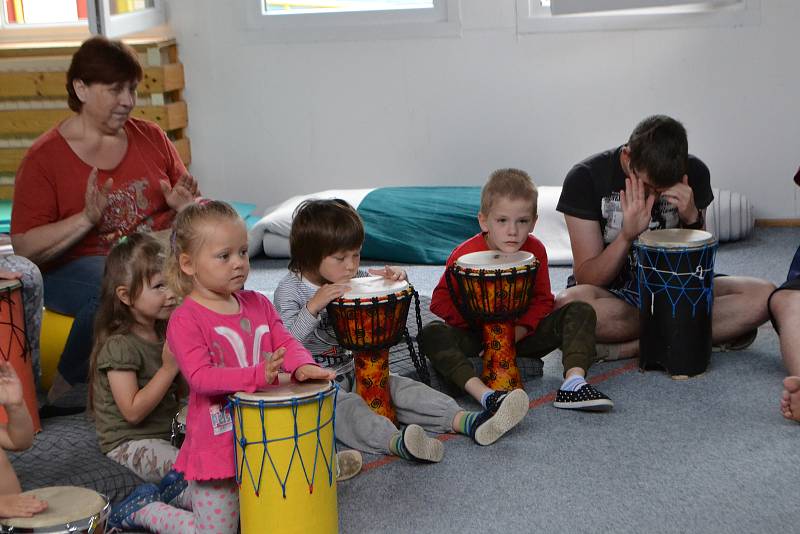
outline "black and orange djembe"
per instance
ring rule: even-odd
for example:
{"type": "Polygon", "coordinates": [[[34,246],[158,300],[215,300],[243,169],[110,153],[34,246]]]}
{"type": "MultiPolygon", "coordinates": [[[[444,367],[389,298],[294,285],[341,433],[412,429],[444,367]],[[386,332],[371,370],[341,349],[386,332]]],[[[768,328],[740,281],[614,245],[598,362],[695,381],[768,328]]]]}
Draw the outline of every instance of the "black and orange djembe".
{"type": "Polygon", "coordinates": [[[406,325],[410,304],[414,300],[419,318],[418,294],[407,281],[390,281],[380,277],[355,278],[349,282],[351,291],[328,304],[327,312],[339,345],[343,348],[353,352],[355,375],[355,390],[373,411],[388,418],[396,423],[397,419],[389,387],[389,349],[405,337],[418,374],[423,361],[419,364],[406,325]]]}
{"type": "Polygon", "coordinates": [[[535,278],[539,263],[533,254],[523,251],[508,253],[496,251],[481,251],[460,256],[448,269],[447,284],[453,300],[459,308],[462,315],[473,327],[481,329],[483,338],[483,368],[481,379],[488,386],[497,390],[511,390],[522,387],[521,375],[516,360],[514,321],[526,312],[534,293],[535,278]]]}

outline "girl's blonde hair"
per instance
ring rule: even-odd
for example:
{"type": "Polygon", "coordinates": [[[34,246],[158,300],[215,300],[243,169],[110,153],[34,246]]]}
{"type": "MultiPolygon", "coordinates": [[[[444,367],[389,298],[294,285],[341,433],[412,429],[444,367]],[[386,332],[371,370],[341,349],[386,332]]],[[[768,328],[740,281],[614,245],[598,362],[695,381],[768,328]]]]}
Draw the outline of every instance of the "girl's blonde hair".
{"type": "MultiPolygon", "coordinates": [[[[140,295],[143,289],[153,276],[163,271],[165,256],[160,242],[149,234],[134,233],[124,238],[111,250],[106,259],[101,288],[99,307],[95,317],[94,330],[94,343],[90,358],[90,365],[88,395],[88,406],[94,411],[93,385],[97,374],[97,356],[111,336],[129,334],[135,321],[130,306],[121,301],[116,292],[118,287],[123,286],[127,288],[130,302],[134,302],[140,295]]],[[[155,325],[157,334],[161,337],[165,335],[167,320],[158,320],[155,325]]]]}
{"type": "Polygon", "coordinates": [[[203,238],[202,226],[206,223],[223,220],[235,220],[242,221],[235,209],[225,202],[213,200],[206,200],[201,202],[191,204],[182,210],[176,217],[171,238],[171,250],[166,263],[165,276],[167,282],[179,298],[183,298],[191,292],[194,284],[192,278],[181,270],[180,263],[180,254],[194,255],[202,244],[203,238]]]}

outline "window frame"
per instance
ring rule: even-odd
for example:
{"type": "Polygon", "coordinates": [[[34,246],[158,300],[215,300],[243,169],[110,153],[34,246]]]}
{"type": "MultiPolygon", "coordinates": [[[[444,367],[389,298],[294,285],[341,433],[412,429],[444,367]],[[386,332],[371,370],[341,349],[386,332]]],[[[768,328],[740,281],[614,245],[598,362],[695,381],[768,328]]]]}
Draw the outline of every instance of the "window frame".
{"type": "Polygon", "coordinates": [[[153,0],[155,6],[139,11],[115,15],[111,15],[110,0],[87,0],[89,30],[92,35],[103,35],[109,38],[117,38],[134,33],[147,31],[159,26],[166,24],[166,10],[164,0],[153,0]]]}
{"type": "Polygon", "coordinates": [[[341,41],[375,39],[397,39],[419,37],[449,37],[461,35],[460,0],[433,0],[434,8],[339,12],[279,14],[268,15],[262,11],[263,0],[245,0],[243,11],[244,25],[250,40],[272,42],[341,41]]]}
{"type": "Polygon", "coordinates": [[[550,14],[550,7],[542,7],[540,0],[516,0],[517,8],[517,34],[588,31],[630,31],[677,28],[724,26],[749,26],[759,24],[761,19],[760,0],[740,0],[737,5],[723,7],[706,11],[696,11],[677,13],[616,14],[612,12],[602,13],[597,12],[577,15],[554,16],[550,14]]]}
{"type": "Polygon", "coordinates": [[[93,35],[98,35],[97,28],[98,12],[109,14],[105,16],[105,22],[101,21],[101,27],[105,29],[105,36],[111,38],[118,38],[132,33],[148,31],[166,24],[166,9],[164,0],[154,0],[154,7],[141,12],[136,12],[117,15],[110,15],[110,0],[87,0],[87,20],[57,24],[6,24],[4,20],[0,20],[0,43],[4,44],[13,43],[25,44],[38,42],[49,43],[63,41],[69,42],[86,40],[93,35]]]}

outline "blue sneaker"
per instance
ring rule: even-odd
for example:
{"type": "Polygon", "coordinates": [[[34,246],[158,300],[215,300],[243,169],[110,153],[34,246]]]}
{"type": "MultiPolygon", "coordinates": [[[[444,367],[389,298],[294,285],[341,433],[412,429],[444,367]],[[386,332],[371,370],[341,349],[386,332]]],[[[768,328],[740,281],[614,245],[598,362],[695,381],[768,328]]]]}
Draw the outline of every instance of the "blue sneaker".
{"type": "Polygon", "coordinates": [[[158,487],[154,484],[148,483],[139,486],[126,498],[117,505],[113,507],[107,522],[107,528],[121,530],[134,528],[139,526],[132,522],[132,516],[146,505],[160,501],[160,495],[158,487]]]}
{"type": "Polygon", "coordinates": [[[173,469],[168,472],[158,484],[158,489],[161,496],[161,501],[168,504],[187,488],[188,484],[182,473],[178,472],[173,469]]]}

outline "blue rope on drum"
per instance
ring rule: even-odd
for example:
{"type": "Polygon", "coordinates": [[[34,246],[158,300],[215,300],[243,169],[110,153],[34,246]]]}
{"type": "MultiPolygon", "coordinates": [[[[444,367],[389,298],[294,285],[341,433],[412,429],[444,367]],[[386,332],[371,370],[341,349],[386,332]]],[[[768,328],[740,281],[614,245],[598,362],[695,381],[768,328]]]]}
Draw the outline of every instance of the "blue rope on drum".
{"type": "Polygon", "coordinates": [[[635,249],[637,262],[637,275],[640,294],[640,308],[644,307],[644,301],[641,297],[641,290],[645,289],[651,293],[651,315],[656,295],[663,293],[667,296],[672,307],[672,316],[675,317],[677,307],[682,299],[686,299],[692,306],[692,316],[694,317],[697,305],[705,298],[708,313],[711,313],[713,301],[713,270],[717,243],[701,247],[681,249],[637,245],[635,249]]]}
{"type": "Polygon", "coordinates": [[[329,485],[333,484],[334,474],[333,464],[335,452],[335,410],[339,387],[336,383],[331,390],[322,392],[310,397],[279,402],[259,400],[243,400],[237,397],[230,398],[226,408],[230,410],[232,417],[234,409],[237,415],[233,429],[233,437],[235,445],[241,447],[241,458],[236,461],[236,483],[241,485],[245,470],[258,496],[261,486],[267,458],[273,473],[281,487],[283,496],[285,499],[289,476],[296,458],[298,458],[306,481],[309,486],[309,492],[313,493],[317,466],[321,456],[325,464],[329,485]],[[268,409],[283,408],[291,408],[293,420],[293,434],[285,437],[268,439],[265,413],[268,409]],[[261,426],[260,440],[249,441],[245,436],[242,407],[258,409],[261,426]],[[288,441],[293,440],[291,456],[285,473],[281,473],[269,451],[269,445],[288,441]],[[300,406],[313,402],[317,403],[316,427],[301,433],[298,428],[298,411],[300,406]],[[310,435],[316,435],[313,463],[310,475],[299,444],[300,439],[310,435]],[[247,447],[257,445],[263,446],[260,463],[257,467],[258,476],[254,476],[254,470],[248,458],[247,447]],[[321,433],[330,424],[334,434],[330,451],[326,451],[322,441],[321,433]],[[333,398],[333,407],[330,418],[322,420],[323,402],[332,394],[333,398]]]}

